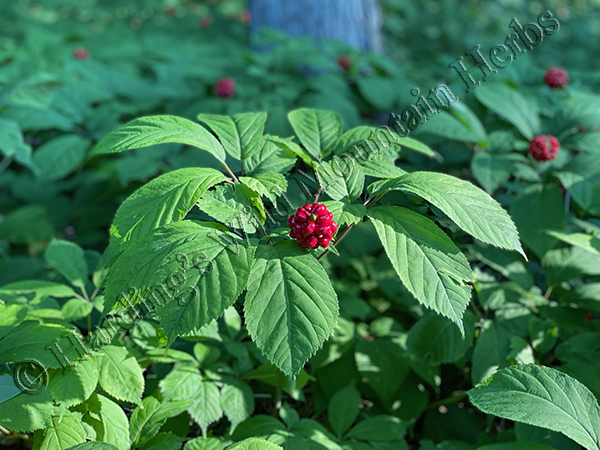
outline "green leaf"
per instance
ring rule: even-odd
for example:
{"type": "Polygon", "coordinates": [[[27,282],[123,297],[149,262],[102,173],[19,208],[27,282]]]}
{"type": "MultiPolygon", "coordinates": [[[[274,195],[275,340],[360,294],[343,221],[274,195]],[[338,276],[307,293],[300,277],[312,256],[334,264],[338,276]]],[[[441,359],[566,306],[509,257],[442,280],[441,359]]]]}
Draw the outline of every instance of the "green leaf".
{"type": "Polygon", "coordinates": [[[405,350],[393,341],[377,338],[371,341],[364,339],[359,339],[355,347],[354,359],[356,363],[356,367],[361,376],[361,382],[363,382],[374,390],[382,401],[387,402],[400,387],[409,372],[409,363],[405,350]]]}
{"type": "Polygon", "coordinates": [[[218,137],[227,152],[233,157],[238,160],[245,159],[253,154],[260,146],[260,142],[262,138],[267,117],[266,113],[263,112],[259,113],[248,113],[238,114],[231,118],[227,116],[208,114],[200,114],[197,119],[209,126],[218,137]]]}
{"type": "Polygon", "coordinates": [[[408,424],[403,422],[397,417],[385,415],[379,415],[360,422],[351,429],[344,437],[344,439],[353,439],[369,441],[376,441],[389,442],[403,439],[408,424]]]}
{"type": "Polygon", "coordinates": [[[328,420],[333,430],[339,438],[349,429],[359,415],[360,409],[361,396],[359,392],[352,384],[344,388],[334,394],[329,402],[328,413],[328,420]]]}
{"type": "Polygon", "coordinates": [[[366,208],[362,203],[354,204],[348,204],[344,202],[334,201],[326,201],[322,203],[325,204],[333,216],[333,220],[339,225],[337,226],[355,224],[361,222],[366,214],[366,208]]]}
{"type": "Polygon", "coordinates": [[[247,234],[255,233],[260,225],[263,221],[259,210],[262,206],[257,194],[245,185],[238,184],[234,187],[229,186],[219,186],[214,190],[206,194],[198,202],[199,209],[230,228],[241,229],[247,234]]]}
{"type": "Polygon", "coordinates": [[[486,320],[481,327],[479,336],[475,344],[472,360],[472,379],[474,383],[479,383],[484,381],[500,368],[504,368],[507,364],[507,357],[509,350],[509,337],[504,328],[490,320],[486,320]]]}
{"type": "Polygon", "coordinates": [[[430,220],[408,209],[395,206],[382,206],[371,209],[369,215],[372,219],[379,237],[394,268],[407,289],[423,304],[450,319],[463,331],[462,317],[470,298],[470,289],[465,283],[474,278],[466,258],[447,236],[430,220]]]}
{"type": "Polygon", "coordinates": [[[67,241],[54,239],[48,246],[45,253],[46,261],[62,274],[72,285],[79,287],[84,287],[88,277],[88,268],[83,249],[74,243],[67,241]]]}
{"type": "Polygon", "coordinates": [[[162,307],[164,300],[167,305],[157,311],[171,342],[178,334],[196,329],[218,317],[235,301],[245,286],[252,261],[252,248],[246,248],[237,236],[205,223],[199,224],[187,221],[170,224],[160,228],[143,240],[125,251],[114,264],[106,288],[105,312],[121,306],[115,302],[121,294],[129,295],[133,288],[136,294],[129,298],[133,305],[143,300],[146,308],[153,309],[154,302],[162,307]]]}
{"type": "Polygon", "coordinates": [[[255,191],[262,196],[266,197],[274,203],[281,193],[286,192],[288,186],[286,178],[282,174],[276,173],[260,173],[250,177],[240,177],[240,181],[255,191]]]}
{"type": "Polygon", "coordinates": [[[505,443],[502,443],[486,445],[477,448],[477,450],[553,450],[553,447],[551,447],[541,444],[522,442],[509,442],[505,443]]]}
{"type": "Polygon", "coordinates": [[[239,425],[232,437],[233,441],[239,441],[251,437],[267,437],[276,432],[286,430],[286,426],[279,420],[271,416],[259,414],[251,417],[239,425]]]}
{"type": "Polygon", "coordinates": [[[31,154],[31,147],[24,142],[22,132],[18,122],[11,120],[0,119],[0,151],[7,157],[14,157],[16,161],[32,169],[35,168],[32,161],[31,154]]]}
{"type": "Polygon", "coordinates": [[[144,446],[140,447],[141,450],[180,450],[182,446],[182,442],[185,441],[185,438],[174,434],[169,432],[164,433],[160,433],[148,441],[144,446]]]}
{"type": "Polygon", "coordinates": [[[116,399],[138,404],[141,402],[141,398],[144,388],[144,379],[142,370],[134,356],[132,356],[126,348],[109,345],[103,347],[100,353],[98,354],[99,380],[100,385],[105,391],[116,399]]]}
{"type": "Polygon", "coordinates": [[[479,143],[486,138],[479,131],[471,128],[459,118],[447,111],[441,111],[419,126],[418,133],[426,133],[455,141],[479,143]]]}
{"type": "Polygon", "coordinates": [[[340,117],[335,113],[330,111],[302,108],[289,112],[288,118],[298,138],[307,151],[315,158],[322,158],[333,152],[342,133],[342,127],[340,117]]]}
{"type": "Polygon", "coordinates": [[[265,440],[257,438],[250,438],[238,443],[228,450],[283,450],[282,447],[265,440]]]}
{"type": "Polygon", "coordinates": [[[495,83],[489,83],[478,87],[475,91],[475,97],[488,108],[515,126],[522,135],[529,140],[539,133],[541,128],[541,122],[537,110],[534,105],[517,91],[505,84],[495,83]]]}
{"type": "Polygon", "coordinates": [[[83,443],[70,448],[70,450],[115,450],[118,448],[113,445],[102,442],[96,441],[89,441],[84,443],[83,443]]]}
{"type": "Polygon", "coordinates": [[[231,428],[228,434],[232,434],[237,426],[253,414],[255,406],[254,394],[250,386],[245,382],[235,379],[227,379],[221,390],[221,405],[225,414],[231,423],[231,428]]]}
{"type": "Polygon", "coordinates": [[[244,305],[246,324],[250,335],[267,359],[281,369],[288,378],[294,378],[308,359],[316,352],[333,331],[339,311],[337,296],[324,269],[312,255],[308,254],[294,242],[283,241],[271,246],[261,246],[257,249],[255,262],[251,271],[244,305]]]}
{"type": "Polygon", "coordinates": [[[397,137],[396,144],[401,146],[401,147],[410,149],[423,154],[427,156],[432,157],[436,155],[436,152],[431,149],[430,147],[423,143],[414,139],[407,137],[397,137]]]}
{"type": "Polygon", "coordinates": [[[558,231],[547,230],[546,233],[568,244],[581,248],[594,254],[600,256],[600,240],[595,234],[575,233],[566,233],[558,231]]]}
{"type": "Polygon", "coordinates": [[[96,358],[93,356],[82,359],[69,367],[64,374],[58,370],[51,372],[48,388],[52,396],[55,400],[57,404],[61,404],[68,408],[86,401],[94,391],[98,383],[99,377],[96,358]]]}
{"type": "Polygon", "coordinates": [[[111,235],[123,242],[131,241],[143,236],[161,226],[182,220],[202,195],[211,187],[227,178],[221,173],[211,168],[184,168],[163,175],[153,180],[139,189],[126,199],[117,211],[111,230],[111,235]]]}
{"type": "Polygon", "coordinates": [[[29,393],[23,392],[11,398],[0,403],[0,425],[10,430],[25,432],[32,431],[50,426],[51,421],[51,417],[55,409],[52,398],[47,389],[43,389],[38,393],[33,395],[29,393]]]}
{"type": "Polygon", "coordinates": [[[90,157],[102,154],[117,153],[128,150],[146,147],[157,144],[168,143],[179,143],[194,146],[200,149],[208,151],[220,161],[224,162],[226,157],[225,150],[216,138],[202,126],[184,118],[166,115],[143,117],[133,120],[122,126],[105,137],[94,147],[88,156],[90,157]]]}
{"type": "Polygon", "coordinates": [[[484,412],[518,422],[522,422],[532,425],[560,432],[590,450],[600,450],[600,408],[595,397],[584,385],[567,375],[550,368],[532,365],[508,367],[499,371],[482,384],[468,392],[471,403],[484,412]]]}
{"type": "Polygon", "coordinates": [[[562,230],[566,222],[566,216],[563,198],[557,186],[553,185],[545,186],[538,184],[525,191],[515,198],[510,207],[510,212],[517,226],[524,244],[530,248],[537,256],[542,257],[549,250],[556,246],[558,242],[556,238],[545,233],[546,230],[562,230]]]}
{"type": "Polygon", "coordinates": [[[294,166],[296,159],[296,155],[285,146],[277,145],[270,140],[270,136],[265,135],[261,140],[256,150],[244,162],[244,168],[246,173],[253,176],[263,173],[284,173],[294,166]]]}
{"type": "Polygon", "coordinates": [[[193,395],[193,403],[188,409],[189,414],[202,430],[203,436],[206,436],[208,426],[222,417],[223,411],[220,402],[220,395],[218,387],[212,382],[208,381],[202,381],[193,395]]]}
{"type": "Polygon", "coordinates": [[[465,323],[465,334],[464,336],[453,326],[451,321],[441,316],[433,314],[429,314],[419,320],[409,331],[406,345],[410,353],[421,359],[429,359],[435,364],[456,362],[464,356],[472,343],[474,334],[474,324],[476,320],[475,316],[469,312],[467,312],[464,319],[465,323]]]}
{"type": "Polygon", "coordinates": [[[509,154],[495,154],[484,152],[475,153],[475,155],[471,161],[471,169],[475,178],[486,191],[491,194],[505,182],[510,179],[512,172],[514,158],[509,154]]]}
{"type": "Polygon", "coordinates": [[[72,172],[83,162],[86,153],[92,143],[91,140],[74,134],[66,134],[48,141],[35,150],[33,157],[33,161],[39,170],[38,176],[43,179],[52,180],[58,180],[65,177],[72,172]]]}
{"type": "Polygon", "coordinates": [[[56,351],[56,347],[52,344],[60,340],[63,335],[70,334],[70,330],[62,326],[51,324],[41,324],[36,321],[31,321],[27,320],[21,324],[0,341],[0,363],[8,363],[22,361],[33,361],[47,368],[61,368],[67,364],[66,359],[72,362],[78,359],[80,350],[69,343],[66,339],[61,341],[62,345],[60,354],[56,351]],[[53,348],[49,351],[47,348],[53,348]],[[57,359],[61,356],[61,360],[57,359]]]}
{"type": "Polygon", "coordinates": [[[188,365],[178,365],[175,369],[159,382],[160,391],[165,400],[183,400],[191,398],[194,393],[198,390],[203,379],[197,369],[188,365]]]}
{"type": "Polygon", "coordinates": [[[600,381],[597,376],[600,365],[597,355],[600,350],[600,333],[582,333],[572,337],[558,345],[556,349],[556,357],[562,362],[561,369],[562,371],[583,383],[597,396],[600,394],[600,381]]]}
{"type": "Polygon", "coordinates": [[[364,173],[361,165],[357,164],[352,158],[342,159],[334,155],[332,162],[324,162],[316,166],[316,175],[323,189],[332,199],[337,200],[346,199],[351,202],[355,200],[362,193],[364,182],[364,173]]]}
{"type": "Polygon", "coordinates": [[[391,190],[399,190],[412,194],[420,196],[440,209],[463,230],[481,241],[498,247],[517,251],[525,256],[519,241],[519,236],[515,225],[508,214],[497,202],[484,192],[470,183],[445,174],[429,172],[414,172],[393,180],[376,182],[368,188],[379,193],[391,190]]]}
{"type": "Polygon", "coordinates": [[[124,411],[120,406],[108,398],[100,394],[94,393],[87,403],[88,409],[92,413],[100,418],[103,428],[102,435],[98,437],[102,441],[115,446],[120,450],[130,450],[129,439],[130,435],[129,428],[129,423],[124,411]]]}
{"type": "Polygon", "coordinates": [[[130,444],[135,447],[143,445],[156,435],[161,428],[169,418],[174,417],[185,411],[192,402],[191,397],[185,400],[160,402],[154,397],[146,397],[140,405],[134,409],[130,419],[130,444]]]}
{"type": "Polygon", "coordinates": [[[86,442],[85,432],[82,426],[75,416],[67,410],[61,417],[53,416],[50,427],[45,431],[43,440],[37,448],[41,450],[64,450],[69,449],[78,444],[86,442]]]}
{"type": "Polygon", "coordinates": [[[184,445],[183,450],[223,450],[224,443],[220,439],[212,437],[211,438],[197,437],[199,438],[192,439],[186,442],[185,447],[184,445]]]}
{"type": "Polygon", "coordinates": [[[17,326],[25,320],[28,312],[28,306],[16,304],[5,305],[0,299],[0,340],[10,332],[14,330],[17,326]]]}

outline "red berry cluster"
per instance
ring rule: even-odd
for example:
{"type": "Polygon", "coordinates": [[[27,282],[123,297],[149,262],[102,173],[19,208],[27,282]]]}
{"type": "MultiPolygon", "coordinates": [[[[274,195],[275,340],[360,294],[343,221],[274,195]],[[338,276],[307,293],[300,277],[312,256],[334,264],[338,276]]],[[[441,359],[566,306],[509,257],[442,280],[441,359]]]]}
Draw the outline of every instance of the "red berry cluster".
{"type": "Polygon", "coordinates": [[[350,69],[351,63],[349,56],[345,55],[341,55],[337,60],[338,65],[344,70],[347,71],[350,69]]]}
{"type": "Polygon", "coordinates": [[[214,87],[214,92],[220,97],[224,98],[233,97],[235,93],[236,84],[234,78],[223,78],[218,81],[214,87]]]}
{"type": "Polygon", "coordinates": [[[308,204],[296,209],[296,213],[288,218],[288,224],[291,229],[289,236],[296,239],[302,248],[307,248],[328,247],[333,236],[338,228],[336,223],[332,220],[333,216],[324,204],[314,203],[312,205],[308,204]]]}
{"type": "Polygon", "coordinates": [[[88,59],[90,54],[88,50],[84,48],[78,48],[73,51],[73,56],[77,59],[84,60],[88,59]]]}
{"type": "Polygon", "coordinates": [[[530,143],[529,150],[535,160],[540,161],[546,161],[554,159],[557,157],[560,148],[560,144],[557,138],[551,135],[537,135],[530,143]]]}
{"type": "Polygon", "coordinates": [[[247,8],[240,13],[240,19],[242,23],[247,25],[248,24],[251,22],[251,13],[247,8]]]}
{"type": "Polygon", "coordinates": [[[569,80],[567,73],[563,70],[556,68],[552,68],[547,71],[544,77],[545,83],[550,87],[554,89],[558,88],[562,88],[568,84],[569,80]]]}

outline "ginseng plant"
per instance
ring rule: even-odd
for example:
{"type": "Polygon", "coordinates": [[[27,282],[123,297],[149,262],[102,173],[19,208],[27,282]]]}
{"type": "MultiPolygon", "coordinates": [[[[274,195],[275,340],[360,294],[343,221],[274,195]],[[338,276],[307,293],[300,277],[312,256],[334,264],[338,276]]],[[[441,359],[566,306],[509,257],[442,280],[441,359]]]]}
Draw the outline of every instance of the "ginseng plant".
{"type": "MultiPolygon", "coordinates": [[[[235,303],[242,312],[247,331],[264,356],[292,380],[335,329],[339,309],[338,298],[320,258],[329,253],[338,253],[336,246],[342,238],[352,239],[351,228],[360,222],[371,221],[400,280],[419,302],[451,320],[463,331],[463,314],[470,299],[473,275],[467,259],[446,233],[426,214],[445,222],[452,221],[457,228],[485,243],[523,253],[515,225],[501,206],[483,191],[468,182],[435,172],[406,172],[395,164],[400,150],[406,148],[433,156],[433,150],[416,140],[399,136],[389,129],[362,126],[343,133],[340,118],[333,112],[300,108],[287,115],[297,137],[281,138],[263,134],[267,113],[243,113],[232,117],[200,114],[199,123],[173,116],[148,116],[131,121],[104,138],[93,150],[89,157],[166,143],[186,144],[207,151],[219,161],[224,171],[203,167],[184,168],[167,173],[147,183],[125,200],[114,217],[109,245],[101,261],[105,276],[96,280],[105,286],[104,314],[117,317],[133,310],[159,322],[171,342],[179,336],[193,336],[235,303]],[[300,172],[308,179],[316,177],[320,186],[306,204],[292,205],[286,194],[291,174],[300,172]],[[395,190],[409,195],[385,195],[395,190]]],[[[92,346],[103,345],[98,334],[92,346]]]]}

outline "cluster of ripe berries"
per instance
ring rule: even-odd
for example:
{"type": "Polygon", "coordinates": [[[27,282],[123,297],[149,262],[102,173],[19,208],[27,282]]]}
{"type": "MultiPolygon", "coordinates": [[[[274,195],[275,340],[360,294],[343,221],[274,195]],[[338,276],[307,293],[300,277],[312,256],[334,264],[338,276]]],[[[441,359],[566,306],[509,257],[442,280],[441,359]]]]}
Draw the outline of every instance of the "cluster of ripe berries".
{"type": "Polygon", "coordinates": [[[337,224],[332,220],[334,216],[330,213],[325,205],[317,203],[306,204],[296,210],[296,213],[289,217],[288,224],[291,229],[289,235],[297,240],[299,244],[302,248],[307,248],[328,247],[333,236],[338,229],[337,224]]]}
{"type": "Polygon", "coordinates": [[[563,70],[556,68],[552,68],[547,71],[544,78],[545,83],[551,88],[555,89],[562,88],[568,84],[569,80],[567,73],[563,70]]]}
{"type": "Polygon", "coordinates": [[[73,51],[73,54],[74,58],[81,60],[85,60],[89,58],[90,54],[88,50],[84,48],[78,48],[73,51]]]}
{"type": "Polygon", "coordinates": [[[537,135],[530,143],[529,150],[535,160],[540,161],[546,161],[554,159],[557,157],[560,147],[560,143],[556,137],[551,135],[537,135]]]}
{"type": "Polygon", "coordinates": [[[213,89],[215,94],[222,98],[226,98],[233,97],[235,93],[236,86],[234,78],[221,78],[215,85],[213,89]]]}

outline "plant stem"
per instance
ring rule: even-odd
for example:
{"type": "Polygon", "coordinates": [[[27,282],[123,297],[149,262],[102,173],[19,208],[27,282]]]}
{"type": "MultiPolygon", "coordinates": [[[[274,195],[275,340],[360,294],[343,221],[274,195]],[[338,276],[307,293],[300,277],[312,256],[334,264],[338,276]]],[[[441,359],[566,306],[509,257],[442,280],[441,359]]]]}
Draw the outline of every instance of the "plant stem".
{"type": "MultiPolygon", "coordinates": [[[[355,224],[351,224],[353,225],[348,226],[336,241],[333,245],[335,245],[337,246],[341,241],[349,232],[353,226],[355,224]]],[[[317,260],[319,260],[331,251],[328,249],[318,257],[317,260]]]]}
{"type": "Polygon", "coordinates": [[[81,286],[81,290],[84,296],[85,301],[88,302],[90,301],[90,299],[85,288],[85,286],[81,286]]]}
{"type": "Polygon", "coordinates": [[[322,191],[322,187],[320,185],[319,188],[315,196],[314,203],[316,203],[317,202],[320,195],[322,191]]]}
{"type": "Polygon", "coordinates": [[[235,182],[239,182],[239,180],[231,170],[228,165],[224,162],[222,162],[223,167],[225,168],[228,173],[235,182]]]}
{"type": "Polygon", "coordinates": [[[467,394],[466,392],[462,392],[462,393],[451,397],[434,402],[429,404],[426,409],[435,409],[439,407],[440,406],[446,405],[458,402],[463,399],[467,398],[467,394]]]}

